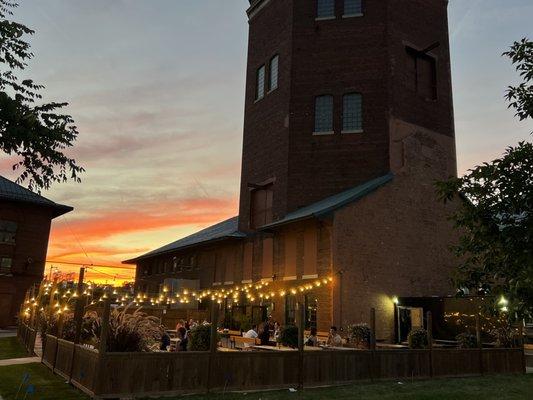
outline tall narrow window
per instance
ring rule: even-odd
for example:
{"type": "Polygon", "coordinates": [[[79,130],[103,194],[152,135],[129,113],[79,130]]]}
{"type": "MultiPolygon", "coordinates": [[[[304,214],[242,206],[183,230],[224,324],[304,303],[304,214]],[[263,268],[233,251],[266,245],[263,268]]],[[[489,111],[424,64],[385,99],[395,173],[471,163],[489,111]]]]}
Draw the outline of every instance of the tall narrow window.
{"type": "Polygon", "coordinates": [[[344,0],[344,16],[356,16],[361,15],[363,14],[362,3],[363,0],[344,0]]]}
{"type": "Polygon", "coordinates": [[[255,189],[251,193],[251,219],[250,224],[251,228],[257,228],[272,222],[272,209],[273,193],[272,185],[267,186],[255,189]]]}
{"type": "Polygon", "coordinates": [[[437,68],[435,58],[427,54],[410,47],[405,47],[409,58],[408,67],[408,83],[409,87],[417,92],[420,96],[430,100],[434,100],[437,99],[437,68]]]}
{"type": "Polygon", "coordinates": [[[278,85],[278,78],[279,60],[279,56],[277,55],[270,60],[270,81],[269,90],[271,91],[277,89],[278,85]]]}
{"type": "Polygon", "coordinates": [[[351,93],[343,96],[343,127],[342,131],[345,133],[355,132],[359,132],[363,130],[362,119],[362,98],[361,94],[355,93],[351,93]]]}
{"type": "Polygon", "coordinates": [[[315,126],[314,133],[329,133],[333,132],[333,96],[326,95],[316,97],[315,102],[315,126]]]}
{"type": "Polygon", "coordinates": [[[334,18],[335,16],[335,0],[317,0],[317,18],[334,18]]]}
{"type": "Polygon", "coordinates": [[[265,66],[263,65],[257,70],[256,87],[256,99],[259,100],[263,98],[265,93],[265,66]]]}

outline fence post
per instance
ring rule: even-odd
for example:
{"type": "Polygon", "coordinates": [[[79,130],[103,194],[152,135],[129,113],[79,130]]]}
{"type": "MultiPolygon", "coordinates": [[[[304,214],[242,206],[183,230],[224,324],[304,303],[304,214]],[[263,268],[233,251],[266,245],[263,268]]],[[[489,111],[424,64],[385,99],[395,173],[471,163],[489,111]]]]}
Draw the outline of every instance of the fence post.
{"type": "Polygon", "coordinates": [[[299,380],[298,385],[298,389],[302,390],[304,386],[304,341],[305,319],[305,311],[303,302],[298,302],[298,358],[299,372],[298,376],[299,380]]]}
{"type": "Polygon", "coordinates": [[[434,373],[433,356],[433,326],[432,315],[431,311],[427,311],[427,333],[429,350],[430,364],[429,362],[430,372],[430,377],[433,377],[434,373]]]}
{"type": "Polygon", "coordinates": [[[370,366],[370,378],[372,382],[374,379],[375,361],[376,339],[376,312],[375,308],[371,308],[370,313],[370,328],[371,332],[370,341],[369,345],[371,353],[370,366]]]}
{"type": "Polygon", "coordinates": [[[74,342],[72,353],[72,360],[70,368],[69,377],[68,381],[71,382],[74,365],[74,360],[76,352],[76,346],[80,343],[82,324],[84,307],[83,309],[83,301],[82,297],[83,293],[83,284],[84,278],[85,268],[80,268],[78,283],[76,290],[76,301],[74,317],[75,325],[75,333],[74,342]]]}
{"type": "Polygon", "coordinates": [[[79,344],[81,335],[82,324],[83,316],[83,284],[84,280],[85,268],[80,268],[79,277],[77,288],[77,294],[75,314],[74,318],[75,320],[75,333],[74,344],[79,344]]]}
{"type": "Polygon", "coordinates": [[[524,374],[527,373],[527,365],[525,351],[524,330],[524,321],[520,321],[519,329],[520,341],[520,346],[522,354],[522,371],[524,374]]]}
{"type": "Polygon", "coordinates": [[[476,314],[476,320],[475,318],[476,326],[476,339],[478,348],[479,356],[479,371],[480,375],[484,375],[483,366],[483,358],[482,351],[483,347],[481,335],[481,323],[479,310],[476,314]]]}
{"type": "Polygon", "coordinates": [[[210,343],[208,363],[207,375],[207,393],[211,389],[214,370],[214,363],[216,355],[218,343],[217,340],[218,333],[217,328],[218,322],[219,308],[219,304],[214,300],[212,301],[211,314],[210,339],[210,343]]]}
{"type": "Polygon", "coordinates": [[[95,374],[96,382],[93,383],[94,392],[96,395],[102,393],[103,389],[103,382],[102,382],[104,374],[105,359],[107,350],[107,338],[109,329],[109,325],[111,302],[111,297],[106,297],[104,304],[101,327],[100,340],[98,350],[98,360],[97,367],[98,369],[95,374]]]}

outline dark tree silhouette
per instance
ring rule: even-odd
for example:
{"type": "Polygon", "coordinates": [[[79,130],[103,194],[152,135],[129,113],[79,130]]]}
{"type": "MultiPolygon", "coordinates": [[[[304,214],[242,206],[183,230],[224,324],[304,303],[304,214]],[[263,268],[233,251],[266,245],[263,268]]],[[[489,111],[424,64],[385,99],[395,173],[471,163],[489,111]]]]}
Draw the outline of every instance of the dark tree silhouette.
{"type": "Polygon", "coordinates": [[[10,156],[15,156],[18,160],[13,166],[14,170],[21,171],[16,182],[26,184],[30,189],[38,191],[49,188],[52,183],[70,180],[80,181],[79,175],[85,170],[65,154],[65,150],[72,146],[78,135],[78,131],[71,116],[58,112],[68,103],[51,103],[37,104],[42,97],[40,93],[44,87],[28,79],[21,80],[16,76],[28,66],[27,62],[33,58],[29,43],[24,40],[24,36],[31,35],[35,32],[24,25],[11,20],[12,10],[18,6],[16,2],[0,0],[0,147],[0,151],[10,156]]]}

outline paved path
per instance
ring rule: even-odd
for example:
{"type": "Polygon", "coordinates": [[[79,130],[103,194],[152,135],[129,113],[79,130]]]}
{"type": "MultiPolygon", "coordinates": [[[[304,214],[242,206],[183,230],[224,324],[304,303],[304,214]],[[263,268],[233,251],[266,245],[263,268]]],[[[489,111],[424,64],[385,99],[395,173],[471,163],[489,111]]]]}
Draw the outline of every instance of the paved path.
{"type": "Polygon", "coordinates": [[[0,366],[18,365],[23,364],[36,363],[40,363],[41,359],[38,357],[28,357],[26,358],[8,359],[4,360],[0,360],[0,366]]]}

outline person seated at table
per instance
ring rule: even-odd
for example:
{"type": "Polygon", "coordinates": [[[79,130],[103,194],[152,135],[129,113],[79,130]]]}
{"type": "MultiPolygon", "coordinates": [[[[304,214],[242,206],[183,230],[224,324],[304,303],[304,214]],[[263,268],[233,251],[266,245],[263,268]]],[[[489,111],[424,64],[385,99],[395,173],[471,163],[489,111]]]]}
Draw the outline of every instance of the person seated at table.
{"type": "Polygon", "coordinates": [[[178,336],[179,340],[177,348],[177,351],[187,351],[188,342],[187,333],[186,329],[183,326],[178,329],[178,336]]]}
{"type": "Polygon", "coordinates": [[[267,322],[263,322],[265,323],[262,323],[259,329],[259,333],[258,336],[261,342],[261,345],[269,345],[270,343],[270,334],[269,323],[267,322]]]}
{"type": "MultiPolygon", "coordinates": [[[[253,325],[252,328],[245,333],[243,335],[244,338],[254,339],[258,338],[257,327],[257,325],[253,325]]],[[[244,348],[247,348],[251,346],[252,345],[248,343],[244,343],[244,348]]]]}
{"type": "Polygon", "coordinates": [[[314,347],[318,345],[318,342],[317,331],[316,327],[311,327],[309,336],[307,338],[305,341],[305,345],[314,347]]]}
{"type": "Polygon", "coordinates": [[[340,335],[339,335],[337,331],[337,327],[333,326],[330,329],[330,330],[328,338],[327,343],[328,346],[337,347],[342,347],[342,339],[340,335]]]}
{"type": "Polygon", "coordinates": [[[169,348],[171,344],[171,342],[169,334],[165,331],[164,332],[161,337],[160,350],[163,351],[167,351],[169,348]]]}
{"type": "Polygon", "coordinates": [[[257,327],[257,325],[253,325],[252,328],[245,333],[244,333],[243,337],[247,338],[251,338],[253,339],[258,338],[257,327]]]}

